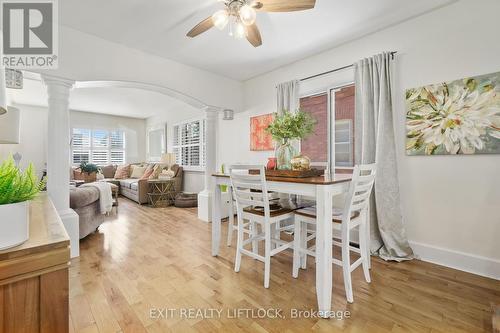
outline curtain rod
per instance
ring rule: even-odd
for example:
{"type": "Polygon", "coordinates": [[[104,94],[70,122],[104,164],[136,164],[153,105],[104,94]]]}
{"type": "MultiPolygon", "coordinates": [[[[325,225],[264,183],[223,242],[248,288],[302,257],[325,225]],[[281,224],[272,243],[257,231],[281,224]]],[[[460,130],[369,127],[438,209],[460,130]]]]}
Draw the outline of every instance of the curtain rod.
{"type": "MultiPolygon", "coordinates": [[[[322,76],[326,75],[339,71],[349,68],[353,67],[354,65],[355,64],[350,64],[352,65],[349,65],[338,68],[321,73],[310,76],[299,80],[301,82],[316,78],[322,76]]],[[[394,55],[398,52],[396,51],[392,51],[394,52],[390,52],[392,59],[394,59],[394,55]]]]}

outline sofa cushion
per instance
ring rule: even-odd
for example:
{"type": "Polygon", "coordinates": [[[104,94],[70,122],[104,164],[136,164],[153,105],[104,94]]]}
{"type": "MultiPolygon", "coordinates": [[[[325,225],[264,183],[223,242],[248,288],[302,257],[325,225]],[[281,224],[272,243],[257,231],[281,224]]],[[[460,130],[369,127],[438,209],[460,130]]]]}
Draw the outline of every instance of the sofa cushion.
{"type": "Polygon", "coordinates": [[[153,171],[151,175],[150,174],[149,179],[158,179],[158,178],[164,167],[164,165],[162,164],[156,164],[153,169],[153,171]]]}
{"type": "Polygon", "coordinates": [[[149,178],[151,175],[153,173],[155,164],[148,164],[148,165],[143,175],[140,179],[149,179],[149,178]]]}
{"type": "Polygon", "coordinates": [[[130,189],[132,184],[135,183],[139,182],[138,181],[137,179],[123,179],[121,180],[120,181],[120,185],[122,188],[126,188],[130,189]]]}
{"type": "Polygon", "coordinates": [[[125,179],[129,178],[130,168],[130,164],[125,164],[127,165],[122,165],[118,166],[114,176],[113,178],[118,179],[125,179]]]}
{"type": "Polygon", "coordinates": [[[146,167],[138,166],[132,166],[131,171],[132,169],[131,173],[130,178],[138,179],[142,177],[144,174],[146,170],[146,167]]]}
{"type": "Polygon", "coordinates": [[[99,200],[99,190],[94,187],[83,187],[79,188],[70,188],[70,208],[74,209],[87,206],[99,200]]]}
{"type": "Polygon", "coordinates": [[[106,165],[108,166],[101,167],[101,172],[104,176],[104,178],[114,178],[115,172],[116,174],[117,166],[115,165],[106,165]]]}

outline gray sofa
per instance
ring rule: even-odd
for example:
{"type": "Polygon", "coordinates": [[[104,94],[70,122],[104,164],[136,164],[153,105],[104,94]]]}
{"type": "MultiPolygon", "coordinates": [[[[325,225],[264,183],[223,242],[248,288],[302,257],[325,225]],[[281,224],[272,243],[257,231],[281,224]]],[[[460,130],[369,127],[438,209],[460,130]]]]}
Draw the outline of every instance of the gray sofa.
{"type": "Polygon", "coordinates": [[[70,206],[79,216],[79,238],[81,239],[94,232],[104,221],[104,215],[100,211],[100,207],[99,200],[100,194],[98,189],[94,187],[81,187],[79,188],[70,188],[70,206]]]}
{"type": "MultiPolygon", "coordinates": [[[[149,187],[148,180],[146,179],[126,178],[128,179],[114,179],[114,174],[116,170],[116,166],[107,166],[101,168],[106,181],[110,182],[119,186],[120,188],[120,194],[140,204],[148,203],[149,200],[148,195],[149,187]]],[[[183,172],[183,168],[177,165],[173,165],[172,169],[175,173],[174,180],[174,184],[175,192],[178,193],[182,192],[183,172]]]]}

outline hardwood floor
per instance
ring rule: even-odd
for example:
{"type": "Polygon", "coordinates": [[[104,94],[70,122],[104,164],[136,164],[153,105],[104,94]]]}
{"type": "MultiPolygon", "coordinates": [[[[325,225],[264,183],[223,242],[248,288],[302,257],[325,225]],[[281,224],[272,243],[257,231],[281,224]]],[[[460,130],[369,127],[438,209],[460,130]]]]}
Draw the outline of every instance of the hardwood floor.
{"type": "MultiPolygon", "coordinates": [[[[350,312],[350,318],[344,320],[309,318],[291,318],[292,309],[308,310],[316,308],[314,260],[308,260],[308,270],[301,270],[298,279],[292,279],[292,253],[281,253],[272,259],[270,290],[263,287],[263,264],[247,257],[243,259],[240,273],[233,272],[235,248],[223,246],[220,257],[210,256],[210,225],[198,220],[194,209],[160,208],[155,209],[141,206],[120,197],[119,214],[113,216],[94,233],[81,241],[81,257],[73,261],[70,270],[70,330],[76,332],[301,332],[492,332],[492,308],[500,302],[500,282],[416,260],[402,263],[388,263],[373,257],[371,285],[365,282],[360,269],[353,273],[354,304],[346,304],[341,269],[334,266],[334,284],[333,309],[350,312]],[[242,310],[237,320],[233,309],[259,309],[282,309],[285,319],[246,318],[242,310]],[[211,319],[184,319],[181,312],[188,308],[205,309],[206,315],[214,315],[211,319]],[[158,318],[165,314],[155,309],[171,309],[169,318],[158,318]],[[207,309],[223,310],[219,319],[217,312],[211,313],[207,309]]],[[[228,226],[223,223],[224,232],[228,226]]],[[[261,314],[254,312],[254,318],[261,314]]]]}

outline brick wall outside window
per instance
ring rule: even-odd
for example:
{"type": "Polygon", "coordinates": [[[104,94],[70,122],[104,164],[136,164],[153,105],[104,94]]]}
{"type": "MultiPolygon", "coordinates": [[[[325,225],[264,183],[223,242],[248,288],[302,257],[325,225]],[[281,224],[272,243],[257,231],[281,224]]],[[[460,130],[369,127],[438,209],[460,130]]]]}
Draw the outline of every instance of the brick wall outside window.
{"type": "MultiPolygon", "coordinates": [[[[302,154],[310,157],[313,162],[328,162],[328,137],[327,133],[328,129],[327,119],[328,111],[328,100],[327,93],[306,97],[300,99],[301,109],[305,112],[309,113],[317,122],[314,133],[301,142],[301,150],[302,154]]],[[[352,124],[354,134],[355,90],[354,86],[348,86],[335,93],[335,119],[339,120],[350,119],[352,124]]]]}
{"type": "Polygon", "coordinates": [[[307,156],[314,162],[328,162],[328,139],[327,132],[328,128],[327,117],[328,112],[327,109],[327,94],[325,94],[301,98],[300,103],[301,109],[305,112],[309,113],[317,122],[314,131],[311,135],[301,142],[301,153],[306,156],[307,156]]]}

